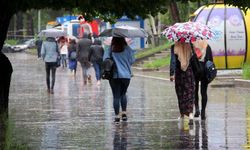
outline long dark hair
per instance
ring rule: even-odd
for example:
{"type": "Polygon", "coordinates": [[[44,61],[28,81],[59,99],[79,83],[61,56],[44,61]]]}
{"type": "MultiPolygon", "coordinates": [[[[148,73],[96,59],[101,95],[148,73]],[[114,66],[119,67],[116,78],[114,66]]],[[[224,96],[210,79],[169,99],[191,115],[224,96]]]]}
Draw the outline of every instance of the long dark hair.
{"type": "Polygon", "coordinates": [[[113,52],[122,52],[125,48],[127,45],[127,43],[124,37],[113,37],[112,40],[111,44],[111,48],[113,52]]]}

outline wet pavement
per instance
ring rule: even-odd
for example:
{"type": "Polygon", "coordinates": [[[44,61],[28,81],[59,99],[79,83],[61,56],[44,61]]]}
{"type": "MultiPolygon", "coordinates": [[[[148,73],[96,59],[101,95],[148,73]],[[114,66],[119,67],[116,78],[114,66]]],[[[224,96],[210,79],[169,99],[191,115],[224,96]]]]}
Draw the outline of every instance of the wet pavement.
{"type": "Polygon", "coordinates": [[[10,89],[9,118],[14,125],[12,129],[15,136],[16,141],[25,145],[30,149],[103,149],[107,150],[114,149],[118,150],[123,149],[214,149],[246,149],[250,148],[249,140],[250,136],[250,103],[249,99],[250,95],[250,90],[242,88],[227,87],[215,88],[209,87],[208,92],[207,119],[204,123],[199,119],[195,120],[194,125],[189,127],[187,118],[183,123],[177,119],[179,115],[177,100],[174,88],[174,83],[164,80],[138,76],[138,72],[134,72],[135,76],[132,78],[130,86],[128,90],[128,121],[116,126],[113,122],[114,116],[112,104],[112,97],[111,90],[107,81],[102,81],[101,85],[97,86],[94,80],[92,84],[86,85],[83,84],[80,67],[79,66],[76,78],[66,69],[58,68],[56,74],[55,95],[47,94],[46,88],[44,63],[36,58],[35,56],[24,53],[6,54],[12,63],[14,70],[10,89]]]}

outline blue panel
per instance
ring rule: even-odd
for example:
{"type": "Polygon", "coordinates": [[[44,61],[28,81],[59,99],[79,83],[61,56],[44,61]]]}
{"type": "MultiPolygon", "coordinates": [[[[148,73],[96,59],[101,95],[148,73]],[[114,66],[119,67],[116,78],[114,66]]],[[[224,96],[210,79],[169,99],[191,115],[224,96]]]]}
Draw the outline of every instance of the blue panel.
{"type": "Polygon", "coordinates": [[[78,37],[79,33],[78,34],[78,30],[80,26],[80,24],[73,24],[72,27],[72,35],[76,37],[78,37]]]}

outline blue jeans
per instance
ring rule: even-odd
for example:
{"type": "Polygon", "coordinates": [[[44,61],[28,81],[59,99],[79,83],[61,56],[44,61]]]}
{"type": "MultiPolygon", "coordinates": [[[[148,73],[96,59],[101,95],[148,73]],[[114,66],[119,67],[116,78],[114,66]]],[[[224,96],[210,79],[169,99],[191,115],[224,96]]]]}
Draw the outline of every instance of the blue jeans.
{"type": "Polygon", "coordinates": [[[113,79],[109,80],[109,83],[111,87],[113,96],[113,105],[115,113],[115,115],[118,115],[119,114],[120,104],[121,104],[122,111],[126,111],[127,105],[127,99],[126,94],[128,87],[130,83],[130,79],[121,79],[117,78],[119,79],[113,79]]]}
{"type": "Polygon", "coordinates": [[[87,81],[88,76],[90,76],[90,72],[89,74],[90,70],[90,67],[87,66],[81,63],[82,70],[82,74],[83,76],[84,82],[88,82],[87,81]]]}
{"type": "Polygon", "coordinates": [[[100,80],[101,78],[101,65],[96,62],[93,62],[93,66],[95,71],[96,80],[100,80]]]}
{"type": "Polygon", "coordinates": [[[67,55],[65,54],[61,54],[61,61],[62,67],[67,67],[67,55]]]}

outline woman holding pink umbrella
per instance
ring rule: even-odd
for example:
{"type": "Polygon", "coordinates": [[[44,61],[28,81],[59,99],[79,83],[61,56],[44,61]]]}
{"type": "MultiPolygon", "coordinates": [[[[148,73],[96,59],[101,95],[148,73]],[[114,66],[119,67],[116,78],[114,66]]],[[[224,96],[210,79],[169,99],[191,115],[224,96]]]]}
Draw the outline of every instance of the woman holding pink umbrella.
{"type": "Polygon", "coordinates": [[[192,125],[193,123],[193,106],[195,98],[195,80],[193,72],[190,61],[192,56],[192,49],[190,44],[188,43],[182,42],[178,41],[180,42],[175,42],[175,43],[171,48],[171,55],[170,76],[170,81],[174,81],[175,79],[175,88],[177,96],[180,114],[180,119],[184,119],[184,115],[188,116],[189,118],[189,124],[192,125]]]}

